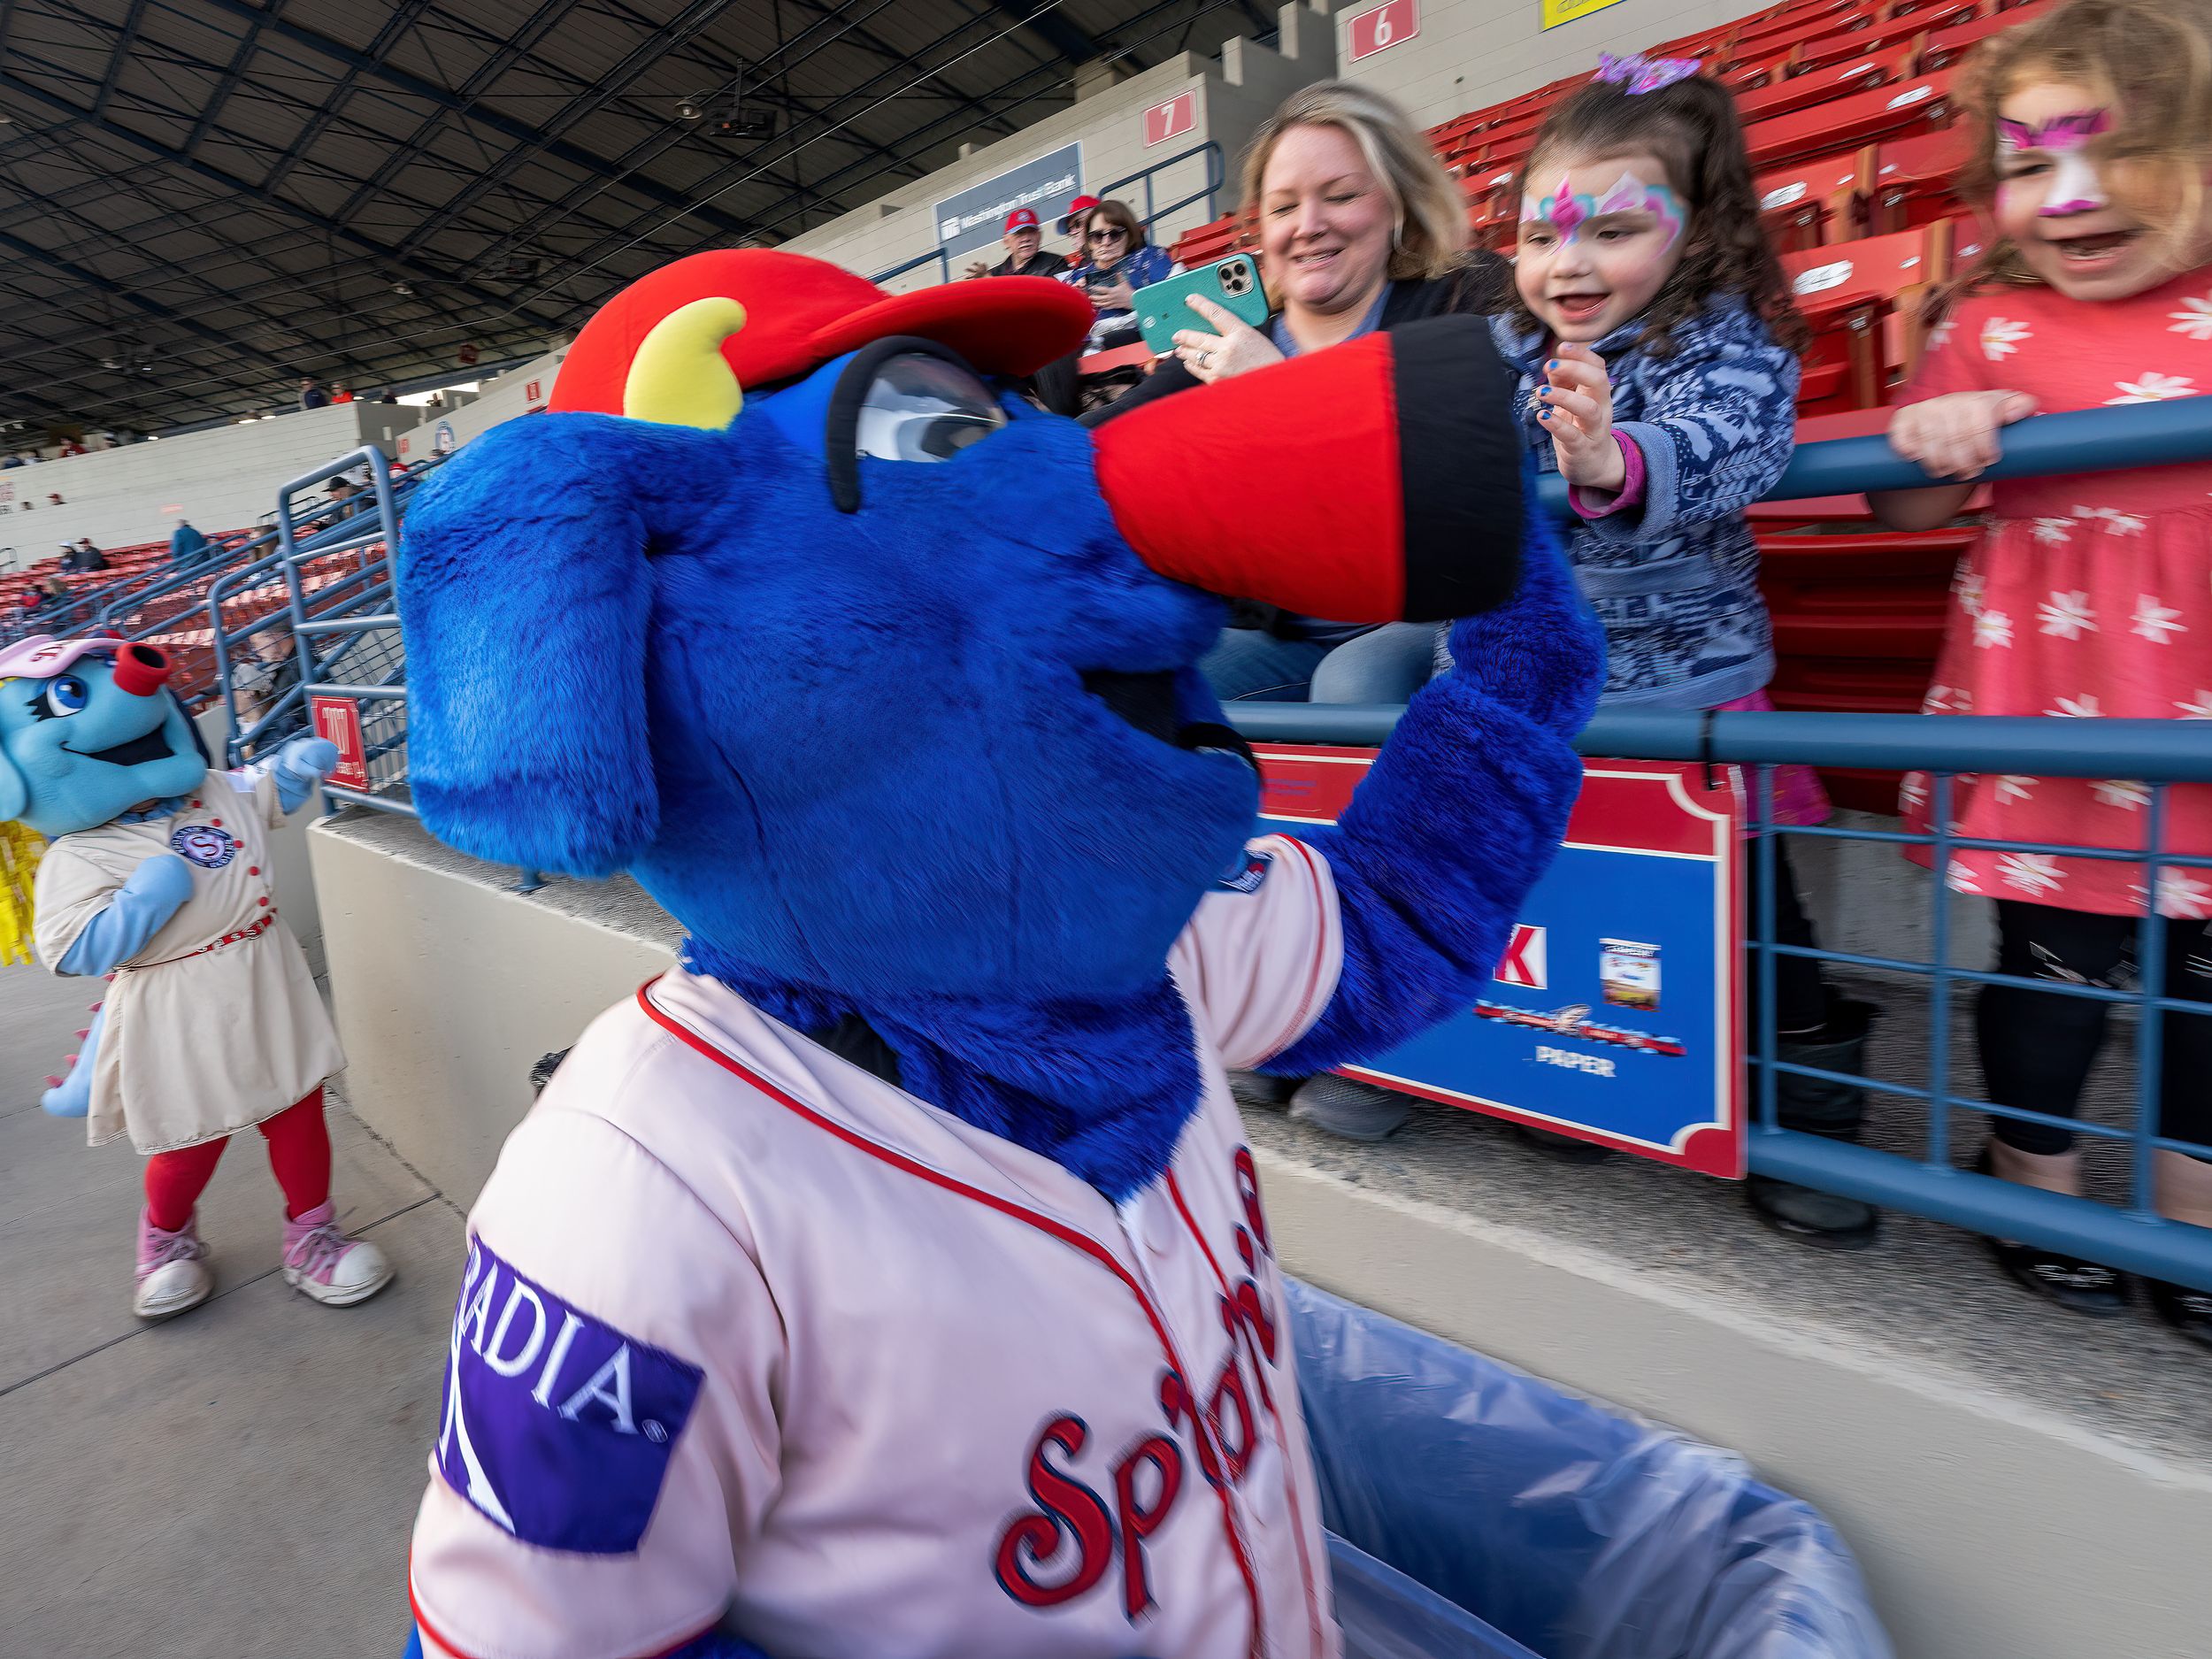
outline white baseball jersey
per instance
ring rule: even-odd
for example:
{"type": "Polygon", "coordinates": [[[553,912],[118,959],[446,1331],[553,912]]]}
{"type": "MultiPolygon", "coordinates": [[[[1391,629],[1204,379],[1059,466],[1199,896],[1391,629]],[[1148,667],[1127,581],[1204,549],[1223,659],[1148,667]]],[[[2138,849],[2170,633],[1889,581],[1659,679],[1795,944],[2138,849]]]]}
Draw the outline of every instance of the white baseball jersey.
{"type": "Polygon", "coordinates": [[[765,1016],[717,982],[675,970],[594,1022],[511,1139],[470,1219],[471,1248],[449,1350],[445,1408],[410,1563],[413,1605],[427,1645],[471,1659],[620,1659],[662,1653],[718,1625],[786,1659],[1335,1659],[1340,1651],[1283,1302],[1253,1165],[1223,1073],[1279,1053],[1312,1025],[1338,979],[1342,948],[1335,889],[1322,859],[1294,840],[1255,841],[1240,876],[1205,899],[1170,963],[1194,1022],[1203,1094],[1164,1177],[1118,1206],[1058,1165],[922,1102],[765,1016]]]}

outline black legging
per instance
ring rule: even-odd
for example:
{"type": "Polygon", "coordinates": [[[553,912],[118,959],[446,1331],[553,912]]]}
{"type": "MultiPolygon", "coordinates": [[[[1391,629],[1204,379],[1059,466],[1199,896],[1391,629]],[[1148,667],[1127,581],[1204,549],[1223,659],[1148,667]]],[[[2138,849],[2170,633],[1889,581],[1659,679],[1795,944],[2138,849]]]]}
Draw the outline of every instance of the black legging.
{"type": "MultiPolygon", "coordinates": [[[[1999,1104],[2062,1117],[2075,1117],[2086,1076],[2104,1038],[2110,1004],[2099,1000],[1993,985],[1981,990],[1977,1012],[1978,1038],[1990,1098],[1999,1104]]],[[[2163,995],[2208,1003],[2205,1015],[2168,1012],[2162,1016],[2159,1134],[2212,1147],[2212,945],[2207,920],[2161,921],[2164,933],[2163,995]]],[[[1996,902],[1999,933],[1998,971],[2020,977],[2116,987],[2134,964],[2139,918],[2074,910],[2001,898],[1996,902]]],[[[1997,1118],[1993,1132],[2009,1147],[2032,1154],[2055,1155],[2072,1148],[2072,1133],[2049,1125],[1997,1118]]]]}
{"type": "MultiPolygon", "coordinates": [[[[1824,1025],[1828,1015],[1826,990],[1819,962],[1805,957],[1778,953],[1773,956],[1777,1030],[1784,1039],[1812,1032],[1824,1025]]],[[[1777,833],[1773,847],[1775,943],[1812,949],[1816,943],[1811,922],[1804,909],[1788,850],[1788,836],[1777,833]]],[[[1755,935],[1759,925],[1757,842],[1747,840],[1740,850],[1744,864],[1745,923],[1747,936],[1755,935]]],[[[1747,1018],[1755,1049],[1760,1014],[1760,977],[1755,951],[1747,963],[1747,1018]]]]}

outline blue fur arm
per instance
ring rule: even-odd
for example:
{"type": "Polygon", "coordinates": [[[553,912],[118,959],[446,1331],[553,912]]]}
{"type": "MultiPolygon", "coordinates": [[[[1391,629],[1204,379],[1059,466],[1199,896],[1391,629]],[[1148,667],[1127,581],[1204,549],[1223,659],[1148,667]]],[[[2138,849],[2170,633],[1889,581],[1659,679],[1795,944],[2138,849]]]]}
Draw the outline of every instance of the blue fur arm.
{"type": "Polygon", "coordinates": [[[329,775],[340,758],[337,746],[327,740],[301,735],[287,743],[277,756],[272,769],[277,783],[280,810],[289,815],[311,796],[316,785],[329,775]]]}
{"type": "Polygon", "coordinates": [[[88,977],[104,975],[136,956],[192,895],[193,879],[189,865],[177,855],[163,852],[140,864],[107,906],[83,927],[58,964],[58,973],[88,977]]]}
{"type": "Polygon", "coordinates": [[[1376,1055],[1461,1010],[1494,969],[1525,895],[1553,859],[1580,787],[1581,764],[1571,744],[1594,709],[1603,680],[1604,634],[1571,578],[1556,534],[1547,522],[1532,519],[1525,539],[1523,586],[1510,604],[1452,627],[1453,669],[1417,693],[1337,826],[1301,834],[1328,860],[1340,902],[1345,956],[1338,988],[1315,1026],[1263,1069],[1299,1076],[1376,1055]]]}

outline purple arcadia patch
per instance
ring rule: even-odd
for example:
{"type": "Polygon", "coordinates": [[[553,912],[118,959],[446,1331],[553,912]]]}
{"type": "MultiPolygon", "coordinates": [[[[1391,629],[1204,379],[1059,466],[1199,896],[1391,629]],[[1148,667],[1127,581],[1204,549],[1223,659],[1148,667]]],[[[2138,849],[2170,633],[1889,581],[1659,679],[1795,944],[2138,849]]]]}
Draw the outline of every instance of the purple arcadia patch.
{"type": "Polygon", "coordinates": [[[436,1465],[446,1482],[500,1528],[527,1544],[597,1555],[634,1552],[656,1508],[672,1449],[698,1397],[702,1369],[573,1309],[473,1239],[450,1340],[442,1421],[435,1449],[436,1465]]]}

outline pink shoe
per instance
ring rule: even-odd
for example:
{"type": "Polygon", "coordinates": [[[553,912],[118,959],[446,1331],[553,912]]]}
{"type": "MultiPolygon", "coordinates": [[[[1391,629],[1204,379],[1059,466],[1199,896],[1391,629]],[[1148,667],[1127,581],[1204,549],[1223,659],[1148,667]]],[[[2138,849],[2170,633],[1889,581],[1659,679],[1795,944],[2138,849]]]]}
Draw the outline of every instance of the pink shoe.
{"type": "Polygon", "coordinates": [[[326,1305],[349,1306],[369,1298],[390,1282],[396,1271],[375,1244],[347,1239],[336,1227],[333,1205],[328,1200],[297,1218],[286,1220],[283,1272],[287,1284],[326,1305]]]}
{"type": "Polygon", "coordinates": [[[182,1313],[207,1300],[212,1290],[212,1277],[204,1263],[209,1249],[196,1236],[196,1217],[174,1233],[155,1228],[143,1209],[139,1221],[134,1314],[146,1320],[160,1320],[182,1313]]]}

